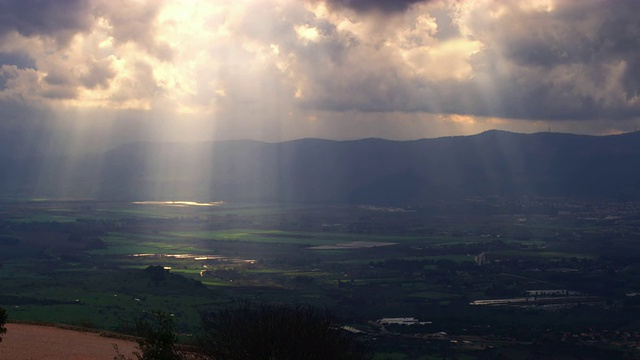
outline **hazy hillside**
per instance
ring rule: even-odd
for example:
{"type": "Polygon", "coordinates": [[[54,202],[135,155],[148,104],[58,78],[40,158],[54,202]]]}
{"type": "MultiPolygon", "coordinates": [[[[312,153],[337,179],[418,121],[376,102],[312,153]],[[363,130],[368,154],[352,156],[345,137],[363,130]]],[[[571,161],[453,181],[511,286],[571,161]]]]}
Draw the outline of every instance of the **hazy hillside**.
{"type": "Polygon", "coordinates": [[[0,190],[5,196],[36,197],[93,197],[107,200],[176,199],[247,201],[326,202],[344,203],[415,204],[441,198],[496,195],[534,195],[547,196],[636,198],[640,193],[640,133],[595,137],[553,133],[519,134],[497,131],[490,131],[475,136],[453,137],[412,141],[391,141],[376,139],[337,141],[306,139],[273,144],[250,141],[233,141],[191,144],[173,143],[135,143],[124,145],[103,154],[66,156],[22,152],[18,155],[6,150],[0,158],[0,164],[5,170],[0,181],[0,190]]]}

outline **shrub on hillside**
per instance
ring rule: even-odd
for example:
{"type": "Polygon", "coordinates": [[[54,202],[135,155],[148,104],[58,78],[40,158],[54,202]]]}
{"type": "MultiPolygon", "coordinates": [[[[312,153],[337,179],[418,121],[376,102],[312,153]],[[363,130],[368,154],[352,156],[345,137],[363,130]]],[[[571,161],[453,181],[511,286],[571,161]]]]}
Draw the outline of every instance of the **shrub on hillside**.
{"type": "MultiPolygon", "coordinates": [[[[173,320],[170,315],[160,311],[155,311],[152,315],[150,319],[138,319],[135,324],[136,332],[140,339],[138,342],[138,351],[134,352],[133,354],[137,360],[178,360],[183,359],[175,347],[177,339],[177,331],[173,320]]],[[[117,347],[114,347],[117,354],[113,360],[131,360],[127,357],[120,353],[117,347]]]]}
{"type": "Polygon", "coordinates": [[[7,314],[5,309],[1,307],[0,308],[0,343],[2,340],[2,335],[4,335],[7,331],[6,327],[4,326],[7,320],[7,314]]]}
{"type": "Polygon", "coordinates": [[[202,315],[202,332],[198,338],[198,346],[203,354],[211,359],[234,360],[267,360],[271,359],[286,360],[323,360],[327,359],[346,360],[358,360],[371,358],[362,345],[348,333],[340,328],[329,313],[309,306],[292,306],[263,304],[255,305],[246,303],[241,306],[210,311],[202,315]]]}

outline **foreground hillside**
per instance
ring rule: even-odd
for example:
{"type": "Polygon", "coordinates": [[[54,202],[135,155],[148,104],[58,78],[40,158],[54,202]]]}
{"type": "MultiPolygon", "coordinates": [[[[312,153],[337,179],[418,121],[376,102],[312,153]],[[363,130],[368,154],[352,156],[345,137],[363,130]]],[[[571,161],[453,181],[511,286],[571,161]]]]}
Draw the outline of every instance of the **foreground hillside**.
{"type": "Polygon", "coordinates": [[[0,179],[0,194],[13,197],[86,198],[129,200],[184,200],[247,202],[309,202],[408,205],[418,205],[444,199],[484,196],[552,196],[556,197],[636,199],[640,194],[640,132],[611,136],[584,136],[554,133],[518,134],[499,131],[491,131],[472,136],[404,141],[369,139],[353,141],[335,141],[308,139],[273,144],[250,141],[233,141],[191,144],[175,143],[131,143],[102,154],[51,155],[40,153],[5,153],[0,158],[1,165],[7,170],[0,179]]]}
{"type": "Polygon", "coordinates": [[[135,342],[104,337],[94,332],[83,332],[70,330],[49,326],[43,326],[11,323],[6,326],[8,330],[0,347],[0,360],[27,360],[31,359],[48,360],[112,360],[115,354],[113,344],[117,345],[121,352],[128,354],[135,350],[135,342]]]}

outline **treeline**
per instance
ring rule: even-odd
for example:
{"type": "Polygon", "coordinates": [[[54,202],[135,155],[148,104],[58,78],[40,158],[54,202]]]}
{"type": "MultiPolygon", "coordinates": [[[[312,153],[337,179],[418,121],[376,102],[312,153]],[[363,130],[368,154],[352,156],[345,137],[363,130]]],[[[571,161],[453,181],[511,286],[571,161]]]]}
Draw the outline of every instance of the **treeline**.
{"type": "MultiPolygon", "coordinates": [[[[116,346],[113,360],[179,360],[195,358],[206,360],[245,360],[249,359],[264,360],[276,359],[283,360],[363,360],[372,359],[372,355],[363,344],[350,333],[342,329],[330,313],[307,305],[290,306],[290,305],[245,303],[241,305],[202,312],[202,328],[192,345],[184,346],[177,345],[178,334],[172,314],[156,311],[136,320],[131,335],[139,337],[137,350],[130,355],[121,353],[116,346]]],[[[7,311],[0,306],[0,343],[6,331],[7,311]]]]}
{"type": "MultiPolygon", "coordinates": [[[[191,346],[181,347],[177,345],[178,334],[171,314],[160,312],[153,312],[146,317],[136,320],[133,334],[139,337],[138,350],[131,355],[138,360],[179,360],[196,357],[205,360],[245,360],[249,359],[264,360],[276,359],[283,360],[323,360],[327,359],[346,360],[360,360],[371,359],[372,355],[359,340],[350,333],[342,329],[330,313],[307,305],[295,306],[263,303],[259,304],[245,303],[241,305],[203,312],[200,332],[191,346]]],[[[131,360],[130,356],[123,354],[116,348],[115,360],[131,360]]]]}
{"type": "Polygon", "coordinates": [[[0,342],[2,342],[2,335],[4,335],[7,331],[4,325],[6,325],[5,324],[7,320],[7,314],[5,309],[1,307],[0,308],[0,342]]]}

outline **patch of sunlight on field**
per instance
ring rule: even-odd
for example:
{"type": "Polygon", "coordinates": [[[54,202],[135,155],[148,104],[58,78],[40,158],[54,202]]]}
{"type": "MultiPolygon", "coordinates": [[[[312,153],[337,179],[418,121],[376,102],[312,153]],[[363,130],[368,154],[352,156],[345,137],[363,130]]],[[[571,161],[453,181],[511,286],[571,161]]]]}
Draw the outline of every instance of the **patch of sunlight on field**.
{"type": "Polygon", "coordinates": [[[89,254],[94,255],[126,255],[140,253],[149,253],[160,254],[167,250],[165,250],[158,247],[144,244],[139,244],[135,245],[109,245],[109,247],[105,249],[91,250],[86,252],[89,254]]]}
{"type": "Polygon", "coordinates": [[[187,275],[191,277],[201,277],[201,273],[204,268],[193,268],[189,269],[177,268],[172,268],[171,271],[173,273],[183,275],[187,275]]]}
{"type": "Polygon", "coordinates": [[[327,239],[316,237],[310,234],[300,233],[293,233],[281,231],[242,230],[222,230],[220,231],[175,231],[163,233],[174,236],[186,238],[214,240],[221,241],[241,241],[263,243],[276,243],[289,244],[314,245],[331,244],[334,240],[327,239]]]}
{"type": "Polygon", "coordinates": [[[108,248],[103,249],[97,249],[86,252],[93,255],[119,255],[142,254],[187,254],[192,253],[197,254],[201,254],[203,250],[193,246],[186,246],[172,237],[168,237],[159,235],[139,236],[136,234],[117,234],[100,238],[105,242],[108,248]],[[142,241],[143,239],[150,241],[142,241]]]}
{"type": "Polygon", "coordinates": [[[204,254],[202,249],[197,248],[189,246],[185,246],[179,242],[173,243],[168,243],[170,244],[164,243],[150,242],[146,244],[151,247],[154,247],[161,250],[155,254],[164,254],[166,255],[170,254],[181,255],[186,255],[190,253],[194,253],[198,255],[204,254]]]}
{"type": "Polygon", "coordinates": [[[220,287],[233,286],[233,282],[229,281],[225,281],[219,280],[218,281],[214,280],[203,280],[200,282],[206,286],[216,287],[220,287]]]}
{"type": "MultiPolygon", "coordinates": [[[[172,231],[161,233],[166,236],[172,236],[185,238],[215,240],[224,241],[242,241],[264,243],[271,243],[292,244],[314,246],[335,246],[342,243],[354,244],[363,243],[376,244],[380,245],[393,243],[412,244],[424,244],[430,242],[424,238],[411,236],[393,236],[340,233],[320,232],[297,232],[273,230],[234,229],[232,230],[198,231],[172,231]]],[[[365,246],[352,246],[342,247],[338,246],[336,249],[352,248],[357,247],[367,247],[365,246]]],[[[442,240],[437,242],[446,242],[442,240]]]]}

